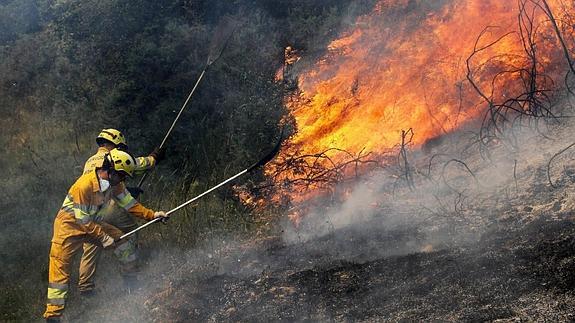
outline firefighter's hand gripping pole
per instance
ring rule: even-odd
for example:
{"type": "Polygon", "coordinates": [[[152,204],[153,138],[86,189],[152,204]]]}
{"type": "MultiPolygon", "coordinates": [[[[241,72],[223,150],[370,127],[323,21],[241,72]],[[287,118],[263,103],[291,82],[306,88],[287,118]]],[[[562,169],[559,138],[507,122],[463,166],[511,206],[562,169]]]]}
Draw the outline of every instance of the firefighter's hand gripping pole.
{"type": "MultiPolygon", "coordinates": [[[[283,135],[283,129],[281,134],[280,139],[272,151],[259,161],[248,168],[242,171],[220,183],[206,191],[171,210],[165,213],[170,216],[173,213],[190,204],[213,191],[222,186],[228,183],[245,174],[250,172],[260,166],[264,165],[274,158],[274,157],[280,149],[283,135]]],[[[162,220],[162,218],[156,218],[137,228],[121,236],[118,240],[121,240],[133,234],[154,223],[158,222],[162,220]]]]}

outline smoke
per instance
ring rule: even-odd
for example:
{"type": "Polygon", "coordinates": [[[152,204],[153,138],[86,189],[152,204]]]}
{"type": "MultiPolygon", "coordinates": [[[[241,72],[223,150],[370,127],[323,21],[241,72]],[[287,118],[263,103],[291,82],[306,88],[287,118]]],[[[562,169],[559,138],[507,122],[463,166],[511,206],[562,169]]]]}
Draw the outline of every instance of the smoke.
{"type": "MultiPolygon", "coordinates": [[[[548,191],[546,173],[547,163],[554,154],[571,144],[572,133],[571,124],[536,126],[523,124],[517,126],[500,137],[513,138],[514,146],[504,139],[489,147],[489,155],[485,156],[465,129],[446,135],[442,143],[426,153],[415,147],[408,155],[415,181],[415,188],[410,191],[401,175],[404,170],[392,165],[365,175],[355,185],[343,202],[334,202],[329,200],[315,201],[315,206],[302,214],[297,225],[288,220],[283,223],[283,240],[290,245],[301,245],[334,259],[362,262],[388,256],[440,250],[446,248],[467,248],[480,246],[484,234],[489,234],[491,226],[514,216],[539,201],[523,200],[531,196],[538,196],[540,191],[548,191]]],[[[558,180],[573,172],[567,165],[572,153],[567,152],[552,163],[551,174],[558,180]]],[[[535,207],[529,217],[544,216],[558,206],[547,205],[542,207],[535,207]]]]}

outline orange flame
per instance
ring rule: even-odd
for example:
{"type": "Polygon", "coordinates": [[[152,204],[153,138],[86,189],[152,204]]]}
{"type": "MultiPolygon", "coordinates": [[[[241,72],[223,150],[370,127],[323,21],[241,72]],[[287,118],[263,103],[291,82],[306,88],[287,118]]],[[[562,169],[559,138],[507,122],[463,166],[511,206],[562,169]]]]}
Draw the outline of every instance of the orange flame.
{"type": "MultiPolygon", "coordinates": [[[[297,129],[288,146],[281,152],[279,160],[285,161],[296,156],[328,151],[321,163],[337,163],[349,156],[339,151],[329,151],[330,148],[337,148],[353,154],[368,151],[381,156],[400,141],[401,131],[412,128],[415,134],[413,144],[420,145],[429,139],[452,131],[477,119],[485,110],[484,103],[466,79],[467,69],[466,60],[474,50],[497,40],[493,45],[477,53],[470,62],[471,72],[480,89],[496,100],[518,94],[520,87],[521,68],[528,64],[518,25],[519,6],[517,2],[494,0],[436,1],[381,0],[371,13],[358,19],[355,29],[345,32],[342,37],[331,42],[325,55],[313,66],[299,75],[298,82],[300,91],[286,100],[297,129]]],[[[531,16],[539,38],[533,39],[537,45],[539,67],[552,77],[560,81],[566,64],[551,64],[562,59],[560,48],[542,8],[527,2],[532,6],[525,12],[531,16]]],[[[566,13],[573,13],[573,5],[554,0],[548,2],[552,9],[566,13]]],[[[276,177],[277,182],[300,179],[302,175],[295,170],[276,177]]],[[[297,200],[306,199],[310,193],[300,191],[287,193],[297,200]]],[[[269,175],[278,173],[277,165],[271,165],[265,170],[269,175]]]]}

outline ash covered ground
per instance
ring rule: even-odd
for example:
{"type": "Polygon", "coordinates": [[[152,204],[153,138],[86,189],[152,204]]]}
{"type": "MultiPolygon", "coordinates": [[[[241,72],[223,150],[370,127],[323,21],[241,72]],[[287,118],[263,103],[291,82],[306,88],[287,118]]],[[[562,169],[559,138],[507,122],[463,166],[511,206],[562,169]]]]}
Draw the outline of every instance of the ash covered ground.
{"type": "Polygon", "coordinates": [[[115,282],[104,275],[99,282],[105,291],[92,300],[71,296],[67,321],[86,321],[87,313],[96,321],[139,321],[162,322],[215,321],[466,321],[575,321],[575,237],[574,206],[575,173],[574,148],[553,156],[569,145],[573,126],[552,128],[555,140],[536,134],[520,134],[517,148],[511,149],[502,143],[492,148],[489,158],[483,158],[467,146],[464,136],[448,138],[429,153],[414,151],[410,157],[421,173],[413,191],[398,184],[397,170],[384,170],[362,179],[351,195],[341,206],[311,210],[296,229],[289,221],[277,222],[277,234],[239,242],[216,238],[201,248],[190,250],[157,250],[145,257],[147,262],[139,288],[128,294],[115,282]],[[465,162],[474,176],[460,163],[451,159],[465,162]]]}

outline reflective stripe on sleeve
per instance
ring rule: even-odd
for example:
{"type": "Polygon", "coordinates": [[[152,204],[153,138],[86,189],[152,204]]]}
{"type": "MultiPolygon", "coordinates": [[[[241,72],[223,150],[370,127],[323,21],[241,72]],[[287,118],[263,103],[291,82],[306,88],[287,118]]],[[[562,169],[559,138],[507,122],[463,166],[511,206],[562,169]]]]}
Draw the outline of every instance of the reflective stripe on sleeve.
{"type": "Polygon", "coordinates": [[[75,217],[74,205],[71,194],[68,194],[65,199],[62,205],[61,209],[75,217]]]}
{"type": "Polygon", "coordinates": [[[134,206],[137,202],[129,193],[126,189],[124,191],[116,196],[115,195],[115,199],[119,207],[123,208],[126,210],[128,210],[134,206]]]}
{"type": "Polygon", "coordinates": [[[86,224],[91,221],[91,216],[89,212],[88,211],[89,207],[84,205],[76,204],[74,204],[74,208],[73,209],[74,213],[74,217],[75,217],[77,222],[81,224],[86,224]]]}
{"type": "Polygon", "coordinates": [[[72,207],[73,205],[73,199],[71,195],[72,194],[67,194],[66,199],[65,197],[64,201],[62,205],[62,208],[67,207],[72,207]]]}
{"type": "Polygon", "coordinates": [[[75,216],[73,207],[72,207],[64,206],[66,207],[62,207],[61,209],[66,212],[73,216],[75,216]]]}
{"type": "Polygon", "coordinates": [[[80,224],[86,224],[92,220],[91,215],[98,211],[98,207],[93,205],[89,205],[77,204],[73,202],[73,198],[71,194],[68,194],[65,199],[62,205],[61,209],[70,214],[73,215],[80,224]]]}
{"type": "Polygon", "coordinates": [[[133,197],[132,200],[123,208],[128,211],[130,209],[135,205],[136,205],[137,202],[133,197]]]}

